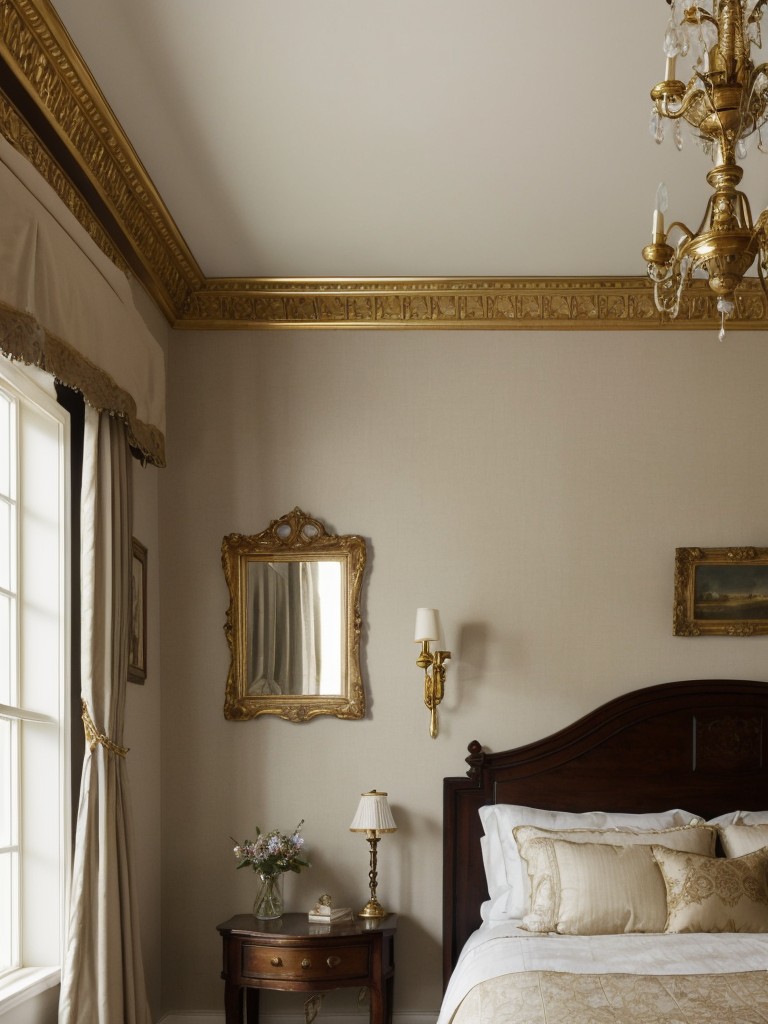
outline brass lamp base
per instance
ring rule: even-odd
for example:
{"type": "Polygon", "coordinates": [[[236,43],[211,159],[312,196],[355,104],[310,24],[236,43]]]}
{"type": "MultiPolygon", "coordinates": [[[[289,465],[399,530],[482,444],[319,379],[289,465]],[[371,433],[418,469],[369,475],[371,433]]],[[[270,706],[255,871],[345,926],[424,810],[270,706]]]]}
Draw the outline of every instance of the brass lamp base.
{"type": "Polygon", "coordinates": [[[386,917],[389,913],[379,903],[374,896],[361,910],[356,913],[358,917],[370,919],[377,919],[386,917]]]}

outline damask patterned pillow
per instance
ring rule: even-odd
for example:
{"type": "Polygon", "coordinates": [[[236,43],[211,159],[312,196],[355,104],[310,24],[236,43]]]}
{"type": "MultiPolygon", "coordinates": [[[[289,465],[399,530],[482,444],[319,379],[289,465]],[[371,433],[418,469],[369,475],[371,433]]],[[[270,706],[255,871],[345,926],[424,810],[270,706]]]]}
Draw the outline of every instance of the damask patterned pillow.
{"type": "Polygon", "coordinates": [[[711,858],[692,853],[680,852],[654,845],[651,851],[661,870],[667,892],[667,932],[768,932],[768,850],[762,849],[736,858],[711,858]]]}

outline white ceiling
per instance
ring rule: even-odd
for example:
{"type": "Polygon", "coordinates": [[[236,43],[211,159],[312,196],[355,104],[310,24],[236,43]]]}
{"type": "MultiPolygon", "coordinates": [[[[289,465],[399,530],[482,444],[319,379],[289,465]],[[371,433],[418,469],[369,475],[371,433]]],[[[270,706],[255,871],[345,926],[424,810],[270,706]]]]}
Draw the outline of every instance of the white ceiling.
{"type": "MultiPolygon", "coordinates": [[[[650,87],[663,77],[662,39],[669,9],[664,0],[535,0],[388,0],[228,0],[53,0],[57,11],[131,141],[206,276],[302,277],[643,275],[642,247],[648,240],[655,189],[662,177],[670,188],[670,214],[696,228],[710,191],[704,177],[711,163],[689,141],[679,154],[670,139],[658,147],[649,135],[650,87]]],[[[747,158],[744,186],[756,215],[768,201],[768,158],[756,153],[747,158]]]]}

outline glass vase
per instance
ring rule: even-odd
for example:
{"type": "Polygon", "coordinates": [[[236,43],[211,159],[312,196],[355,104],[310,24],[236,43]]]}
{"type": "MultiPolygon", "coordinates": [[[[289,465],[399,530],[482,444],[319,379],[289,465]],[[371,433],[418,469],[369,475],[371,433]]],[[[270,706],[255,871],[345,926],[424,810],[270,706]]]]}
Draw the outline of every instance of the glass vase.
{"type": "Polygon", "coordinates": [[[259,874],[259,886],[253,907],[253,914],[257,919],[266,920],[272,920],[280,918],[283,913],[283,877],[281,872],[274,874],[259,874]]]}

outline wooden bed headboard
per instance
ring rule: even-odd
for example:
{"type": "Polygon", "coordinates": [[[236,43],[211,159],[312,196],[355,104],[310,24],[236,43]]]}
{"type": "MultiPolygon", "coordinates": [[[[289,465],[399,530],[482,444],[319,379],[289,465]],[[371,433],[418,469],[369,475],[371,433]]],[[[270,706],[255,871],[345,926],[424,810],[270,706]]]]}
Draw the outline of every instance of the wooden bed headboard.
{"type": "Polygon", "coordinates": [[[649,812],[679,807],[708,819],[735,809],[759,810],[768,809],[768,770],[765,762],[768,683],[736,680],[696,680],[661,684],[622,695],[545,739],[515,749],[488,754],[476,740],[469,745],[467,777],[444,779],[443,890],[443,960],[445,985],[468,936],[480,925],[480,905],[488,896],[479,842],[482,831],[477,809],[486,804],[509,803],[554,810],[649,812]]]}

